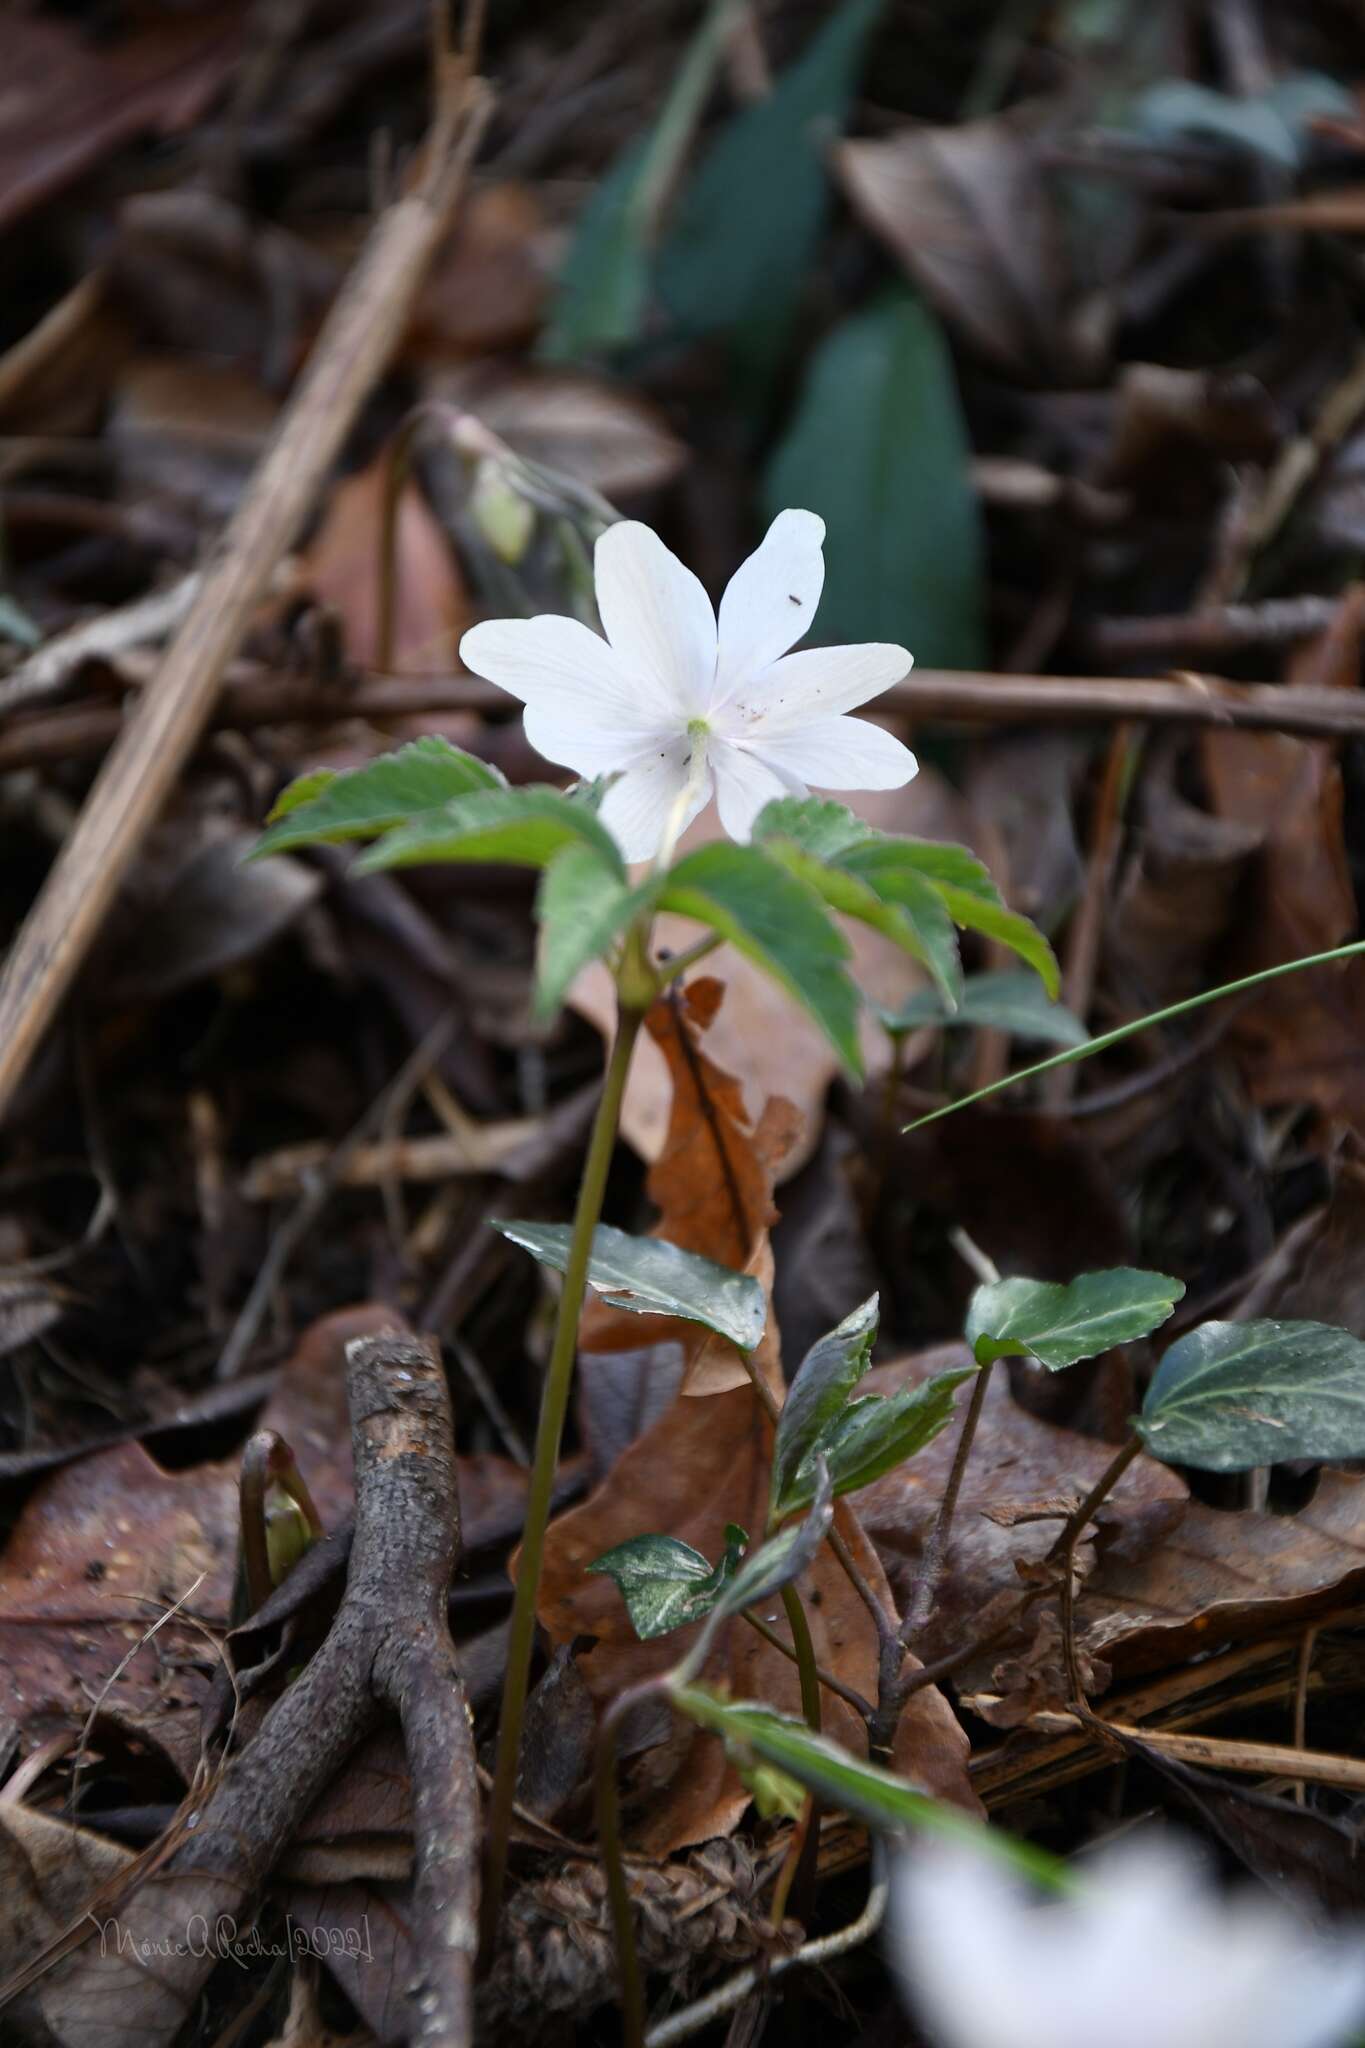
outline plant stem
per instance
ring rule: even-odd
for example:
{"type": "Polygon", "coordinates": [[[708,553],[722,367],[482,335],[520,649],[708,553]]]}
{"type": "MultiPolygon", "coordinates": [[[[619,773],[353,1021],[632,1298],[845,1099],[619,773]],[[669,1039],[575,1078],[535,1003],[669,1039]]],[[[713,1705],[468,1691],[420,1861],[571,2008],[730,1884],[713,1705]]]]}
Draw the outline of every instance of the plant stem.
{"type": "Polygon", "coordinates": [[[798,1591],[792,1582],[782,1587],[782,1600],[792,1634],[800,1680],[802,1711],[807,1724],[813,1733],[820,1733],[822,1724],[819,1674],[807,1616],[798,1591]]]}
{"type": "Polygon", "coordinates": [[[1068,1519],[1049,1552],[1049,1558],[1054,1560],[1066,1554],[1084,1529],[1096,1509],[1112,1490],[1122,1475],[1143,1449],[1142,1439],[1135,1433],[1120,1449],[1098,1480],[1068,1519]]]}
{"type": "MultiPolygon", "coordinates": [[[[866,1721],[873,1711],[870,1703],[859,1693],[822,1667],[817,1667],[817,1676],[822,1687],[844,1701],[866,1721]]],[[[751,1609],[745,1609],[742,1617],[766,1642],[790,1662],[799,1664],[797,1653],[751,1609]]]]}
{"type": "Polygon", "coordinates": [[[720,934],[712,934],[680,953],[658,965],[656,969],[661,986],[668,986],[725,942],[720,934]]]}
{"type": "Polygon", "coordinates": [[[571,1389],[579,1323],[594,1234],[599,1222],[632,1052],[643,1018],[643,1011],[622,1006],[583,1170],[549,1365],[543,1391],[510,1628],[494,1780],[489,1804],[484,1919],[486,1940],[496,1929],[505,1881],[510,1829],[513,1813],[526,1692],[535,1635],[538,1594],[544,1547],[564,1423],[571,1389]]]}
{"type": "Polygon", "coordinates": [[[624,2048],[643,2048],[645,2028],[644,1988],[635,1937],[634,1915],[621,1844],[617,1763],[617,1733],[623,1717],[644,1699],[667,1690],[666,1680],[655,1678],[628,1688],[611,1701],[599,1725],[594,1762],[594,1793],[598,1848],[605,1875],[619,1974],[624,2048]]]}
{"type": "Polygon", "coordinates": [[[931,1617],[945,1566],[955,1511],[984,1404],[991,1368],[988,1363],[979,1368],[959,1437],[951,1469],[925,1549],[921,1570],[901,1630],[902,1640],[906,1640],[925,1626],[931,1617]]]}

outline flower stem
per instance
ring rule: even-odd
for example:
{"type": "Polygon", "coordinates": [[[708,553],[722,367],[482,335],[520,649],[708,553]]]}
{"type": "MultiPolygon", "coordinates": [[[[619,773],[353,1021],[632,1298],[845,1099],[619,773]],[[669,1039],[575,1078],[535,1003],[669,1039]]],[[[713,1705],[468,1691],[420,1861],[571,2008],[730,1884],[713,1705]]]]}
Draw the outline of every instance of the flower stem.
{"type": "Polygon", "coordinates": [[[782,1599],[791,1631],[799,1674],[803,1717],[812,1733],[820,1733],[822,1724],[819,1673],[807,1616],[796,1585],[789,1583],[782,1588],[782,1599]]]}
{"type": "Polygon", "coordinates": [[[486,1941],[495,1933],[504,1888],[526,1694],[536,1627],[537,1602],[545,1541],[564,1423],[571,1389],[579,1323],[594,1234],[599,1222],[631,1057],[644,1011],[622,1006],[591,1136],[579,1192],[550,1360],[544,1384],[511,1621],[500,1717],[496,1766],[489,1808],[484,1908],[486,1941]]]}
{"type": "Polygon", "coordinates": [[[1064,1556],[1083,1531],[1096,1509],[1110,1493],[1122,1475],[1144,1448],[1141,1439],[1135,1432],[1120,1449],[1092,1488],[1070,1516],[1049,1552],[1049,1558],[1054,1560],[1064,1556]]]}
{"type": "Polygon", "coordinates": [[[621,1844],[619,1791],[617,1780],[617,1737],[624,1716],[647,1698],[667,1691],[668,1675],[632,1686],[616,1696],[605,1711],[598,1730],[594,1762],[594,1795],[598,1848],[605,1875],[618,1967],[624,2048],[643,2048],[646,2018],[643,1981],[635,1936],[634,1914],[621,1844]]]}

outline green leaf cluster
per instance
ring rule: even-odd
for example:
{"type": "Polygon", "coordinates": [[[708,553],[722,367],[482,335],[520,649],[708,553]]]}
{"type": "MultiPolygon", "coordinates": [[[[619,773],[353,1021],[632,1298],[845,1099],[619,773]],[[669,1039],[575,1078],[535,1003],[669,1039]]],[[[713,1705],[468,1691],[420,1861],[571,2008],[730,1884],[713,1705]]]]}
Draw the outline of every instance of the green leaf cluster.
{"type": "Polygon", "coordinates": [[[953,1369],[887,1397],[850,1398],[868,1370],[878,1327],[878,1297],[874,1294],[810,1349],[793,1379],[777,1422],[770,1487],[769,1521],[777,1523],[813,1499],[822,1474],[827,1472],[835,1497],[859,1490],[922,1449],[951,1419],[956,1388],[974,1375],[975,1367],[953,1369]]]}
{"type": "Polygon", "coordinates": [[[980,1285],[971,1299],[964,1334],[978,1364],[983,1366],[1005,1356],[1030,1356],[1053,1372],[1145,1336],[1168,1319],[1185,1290],[1182,1282],[1160,1273],[1126,1268],[1085,1273],[1067,1285],[1018,1277],[980,1285]]]}
{"type": "Polygon", "coordinates": [[[975,930],[1016,950],[1052,994],[1057,986],[1056,964],[1048,944],[1029,922],[1006,909],[985,868],[963,848],[894,837],[861,823],[844,805],[819,799],[781,800],[765,808],[749,846],[719,840],[685,854],[667,871],[633,884],[615,841],[598,816],[600,788],[509,787],[491,767],[440,739],[430,737],[346,773],[319,772],[295,781],[277,803],[253,858],[312,844],[370,839],[356,866],[365,873],[432,862],[505,862],[541,870],[536,1009],[551,1015],[579,971],[595,958],[616,959],[634,925],[658,910],[680,913],[734,946],[783,987],[814,1019],[851,1073],[860,1072],[860,995],[848,973],[849,945],[833,914],[853,917],[882,932],[930,969],[945,1009],[955,1008],[963,990],[956,929],[975,930]]]}

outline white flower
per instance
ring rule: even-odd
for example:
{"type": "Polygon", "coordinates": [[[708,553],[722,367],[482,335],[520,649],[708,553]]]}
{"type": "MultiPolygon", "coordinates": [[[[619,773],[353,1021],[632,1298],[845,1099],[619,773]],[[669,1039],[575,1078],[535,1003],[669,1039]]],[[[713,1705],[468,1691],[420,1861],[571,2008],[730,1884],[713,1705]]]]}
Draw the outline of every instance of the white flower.
{"type": "Polygon", "coordinates": [[[1316,1933],[1263,1892],[1220,1896],[1192,1849],[1156,1835],[1122,1841],[1084,1868],[1083,1887],[1073,1898],[1038,1903],[998,1862],[962,1845],[924,1845],[901,1858],[893,1883],[890,1935],[893,1959],[917,2016],[942,2048],[1219,2048],[1343,2048],[1365,2013],[1365,1946],[1316,1933]]]}
{"type": "Polygon", "coordinates": [[[716,615],[700,582],[643,523],[621,522],[607,529],[596,543],[594,584],[606,639],[570,618],[552,615],[481,623],[463,635],[460,652],[467,667],[524,701],[526,735],[539,754],[587,778],[617,773],[601,813],[629,860],[648,857],[696,816],[714,792],[725,831],[746,840],[758,813],[771,798],[825,790],[898,788],[916,773],[915,757],[897,738],[875,725],[843,715],[877,695],[909,671],[912,656],[897,645],[870,644],[788,652],[813,623],[823,583],[823,521],[811,512],[788,509],[775,518],[762,544],[731,578],[716,615]]]}

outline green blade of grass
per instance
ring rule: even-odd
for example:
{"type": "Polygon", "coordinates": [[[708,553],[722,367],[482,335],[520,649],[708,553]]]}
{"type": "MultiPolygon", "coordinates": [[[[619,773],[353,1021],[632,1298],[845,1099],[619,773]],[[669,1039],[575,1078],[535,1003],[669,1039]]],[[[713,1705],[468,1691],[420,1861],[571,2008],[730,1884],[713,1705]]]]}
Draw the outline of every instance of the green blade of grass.
{"type": "Polygon", "coordinates": [[[902,1129],[910,1132],[1022,1082],[1079,1060],[1086,1059],[1153,1026],[1165,1023],[1203,1006],[1301,970],[1317,967],[1365,954],[1365,939],[1268,968],[1162,1009],[1023,1068],[920,1117],[902,1129]]]}

